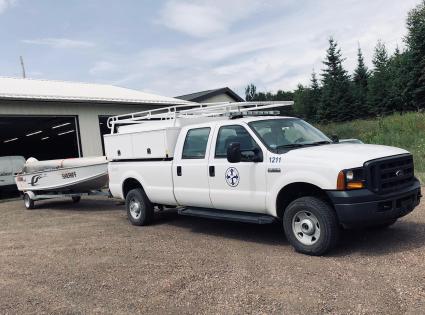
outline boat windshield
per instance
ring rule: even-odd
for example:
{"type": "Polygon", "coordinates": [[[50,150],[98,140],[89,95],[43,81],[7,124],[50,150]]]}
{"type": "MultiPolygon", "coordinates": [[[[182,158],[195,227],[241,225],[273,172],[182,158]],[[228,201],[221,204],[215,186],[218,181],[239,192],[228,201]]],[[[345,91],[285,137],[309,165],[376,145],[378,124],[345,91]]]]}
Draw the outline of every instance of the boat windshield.
{"type": "Polygon", "coordinates": [[[271,151],[278,153],[293,148],[297,148],[307,146],[329,144],[333,142],[319,130],[302,120],[297,118],[283,118],[281,119],[271,119],[255,121],[251,122],[248,124],[271,151]]]}

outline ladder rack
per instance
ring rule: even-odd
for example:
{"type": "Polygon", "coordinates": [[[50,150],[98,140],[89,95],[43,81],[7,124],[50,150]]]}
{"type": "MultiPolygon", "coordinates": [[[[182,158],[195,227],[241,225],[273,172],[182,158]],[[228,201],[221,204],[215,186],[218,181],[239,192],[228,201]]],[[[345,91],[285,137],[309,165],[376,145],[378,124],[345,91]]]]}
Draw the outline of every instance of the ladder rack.
{"type": "Polygon", "coordinates": [[[190,104],[178,105],[132,113],[109,117],[107,122],[108,128],[110,128],[113,134],[116,125],[139,124],[151,120],[174,120],[177,118],[194,118],[205,117],[228,116],[235,114],[286,106],[291,106],[295,103],[292,101],[267,101],[263,102],[226,102],[216,103],[190,104]]]}

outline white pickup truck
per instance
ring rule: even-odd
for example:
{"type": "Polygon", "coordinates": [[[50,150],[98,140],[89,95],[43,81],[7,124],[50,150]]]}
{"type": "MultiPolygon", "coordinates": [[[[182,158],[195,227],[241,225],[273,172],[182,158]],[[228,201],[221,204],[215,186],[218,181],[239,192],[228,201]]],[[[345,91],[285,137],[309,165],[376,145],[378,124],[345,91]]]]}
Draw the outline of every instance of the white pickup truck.
{"type": "Polygon", "coordinates": [[[150,111],[113,117],[108,121],[112,133],[105,136],[105,148],[109,162],[110,191],[114,197],[125,199],[128,218],[133,225],[146,225],[153,221],[155,206],[177,206],[180,214],[186,215],[263,224],[277,221],[282,223],[287,239],[297,251],[312,255],[322,255],[338,243],[340,227],[365,226],[389,226],[399,218],[411,212],[419,203],[421,194],[419,181],[415,178],[412,154],[403,149],[379,145],[342,143],[332,140],[317,129],[300,119],[289,117],[242,115],[266,110],[272,107],[288,105],[288,102],[275,103],[245,103],[202,106],[188,109],[184,106],[171,107],[163,111],[150,111]]]}
{"type": "Polygon", "coordinates": [[[21,171],[25,163],[25,158],[22,156],[1,156],[0,159],[0,197],[4,191],[17,191],[17,188],[14,179],[13,175],[18,172],[21,171]]]}

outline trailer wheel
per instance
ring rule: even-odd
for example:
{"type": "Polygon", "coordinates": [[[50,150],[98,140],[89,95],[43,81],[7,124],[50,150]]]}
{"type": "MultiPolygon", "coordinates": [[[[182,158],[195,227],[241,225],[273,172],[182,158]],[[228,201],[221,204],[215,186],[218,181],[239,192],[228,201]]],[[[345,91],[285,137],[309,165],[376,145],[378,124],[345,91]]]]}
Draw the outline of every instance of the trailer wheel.
{"type": "Polygon", "coordinates": [[[24,201],[24,202],[26,209],[34,209],[35,205],[35,203],[33,199],[31,199],[30,195],[27,193],[25,193],[23,197],[24,201]]]}
{"type": "Polygon", "coordinates": [[[72,199],[73,203],[77,203],[80,202],[81,198],[81,196],[72,196],[72,199]]]}
{"type": "Polygon", "coordinates": [[[339,224],[335,212],[326,202],[314,197],[303,197],[293,201],[287,208],[284,213],[283,221],[284,229],[287,238],[291,245],[299,252],[310,255],[321,255],[327,252],[335,246],[339,238],[339,224]]]}
{"type": "Polygon", "coordinates": [[[147,225],[151,223],[153,219],[154,215],[154,207],[147,197],[145,193],[142,189],[138,188],[137,189],[133,189],[127,194],[126,199],[126,203],[127,215],[129,220],[133,225],[140,226],[147,225]]]}

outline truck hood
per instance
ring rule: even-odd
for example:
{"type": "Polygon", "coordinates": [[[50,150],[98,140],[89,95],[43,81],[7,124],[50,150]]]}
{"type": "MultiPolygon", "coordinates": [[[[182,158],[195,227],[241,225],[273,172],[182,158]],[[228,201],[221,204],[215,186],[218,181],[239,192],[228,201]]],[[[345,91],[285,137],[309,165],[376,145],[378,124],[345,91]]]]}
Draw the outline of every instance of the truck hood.
{"type": "Polygon", "coordinates": [[[287,159],[294,160],[311,160],[320,161],[323,163],[332,163],[340,169],[358,167],[363,166],[364,162],[375,159],[390,156],[409,153],[408,151],[396,147],[368,144],[362,144],[340,143],[341,144],[319,145],[321,146],[308,147],[291,150],[285,154],[287,159]]]}

